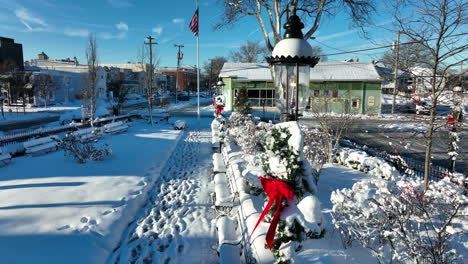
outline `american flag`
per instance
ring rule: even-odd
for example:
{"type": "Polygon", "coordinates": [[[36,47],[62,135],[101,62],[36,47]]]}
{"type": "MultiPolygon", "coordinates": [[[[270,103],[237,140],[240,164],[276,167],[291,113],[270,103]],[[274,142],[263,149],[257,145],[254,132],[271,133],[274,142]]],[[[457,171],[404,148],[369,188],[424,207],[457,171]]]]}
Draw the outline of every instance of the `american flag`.
{"type": "Polygon", "coordinates": [[[192,31],[195,36],[198,36],[199,27],[198,24],[198,7],[190,22],[189,27],[191,31],[192,31]]]}

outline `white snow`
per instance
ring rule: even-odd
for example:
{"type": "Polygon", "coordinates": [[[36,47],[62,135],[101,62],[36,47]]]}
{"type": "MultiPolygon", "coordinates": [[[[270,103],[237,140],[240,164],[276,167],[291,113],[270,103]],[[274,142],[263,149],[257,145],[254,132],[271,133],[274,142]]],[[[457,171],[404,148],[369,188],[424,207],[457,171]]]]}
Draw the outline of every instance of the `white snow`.
{"type": "Polygon", "coordinates": [[[108,142],[113,154],[105,161],[79,164],[69,158],[65,158],[62,151],[56,152],[38,157],[24,157],[14,158],[10,165],[0,169],[0,263],[104,263],[120,241],[123,232],[137,211],[146,200],[146,196],[180,137],[181,132],[173,130],[169,125],[150,127],[145,124],[137,124],[130,128],[128,133],[114,136],[107,136],[103,140],[108,142]]]}
{"type": "Polygon", "coordinates": [[[342,243],[339,232],[332,224],[331,211],[333,205],[330,200],[331,192],[337,189],[349,188],[357,181],[368,178],[364,173],[335,164],[331,165],[326,165],[321,171],[320,179],[318,185],[318,190],[317,197],[321,204],[326,232],[324,238],[320,239],[309,239],[303,243],[303,249],[297,253],[293,252],[295,264],[300,263],[346,264],[351,263],[369,264],[378,263],[368,250],[357,245],[353,247],[345,249],[342,243]]]}

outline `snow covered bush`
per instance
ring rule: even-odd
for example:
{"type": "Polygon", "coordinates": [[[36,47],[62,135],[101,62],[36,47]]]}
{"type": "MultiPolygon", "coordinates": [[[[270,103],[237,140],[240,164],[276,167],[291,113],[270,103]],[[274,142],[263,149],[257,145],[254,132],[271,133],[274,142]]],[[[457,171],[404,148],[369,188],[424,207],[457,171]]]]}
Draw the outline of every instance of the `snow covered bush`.
{"type": "Polygon", "coordinates": [[[345,246],[351,246],[354,241],[358,242],[364,247],[369,248],[378,259],[380,263],[462,263],[462,251],[466,257],[468,241],[466,235],[468,223],[468,200],[464,191],[464,187],[451,182],[449,178],[445,178],[437,182],[430,183],[428,190],[424,192],[423,179],[400,179],[394,182],[376,179],[359,181],[352,188],[333,191],[331,198],[333,205],[332,215],[334,224],[341,232],[345,246]]]}
{"type": "MultiPolygon", "coordinates": [[[[63,139],[56,139],[58,148],[65,150],[64,151],[65,156],[69,156],[74,158],[78,163],[85,163],[88,161],[101,161],[111,154],[111,149],[109,149],[106,142],[101,148],[95,147],[96,140],[88,141],[82,141],[80,135],[71,133],[66,135],[63,139]]],[[[97,131],[93,133],[98,133],[97,131]]]]}
{"type": "Polygon", "coordinates": [[[400,173],[390,164],[381,158],[369,156],[366,152],[359,150],[349,148],[345,148],[339,147],[336,154],[335,161],[345,166],[358,170],[362,171],[374,176],[383,178],[387,180],[392,180],[400,177],[400,173]]]}
{"type": "Polygon", "coordinates": [[[237,113],[233,113],[229,120],[229,127],[228,134],[231,140],[235,143],[240,146],[246,155],[251,157],[246,157],[250,162],[253,161],[257,165],[254,155],[262,151],[261,143],[265,135],[271,128],[271,124],[260,122],[257,126],[255,123],[251,115],[244,115],[237,113]]]}
{"type": "MultiPolygon", "coordinates": [[[[266,133],[263,143],[263,153],[262,157],[263,169],[269,177],[283,181],[293,188],[294,192],[294,200],[283,200],[281,206],[283,210],[280,219],[275,235],[272,251],[278,263],[289,263],[287,248],[281,245],[292,245],[295,251],[300,249],[300,242],[309,238],[318,238],[322,236],[324,231],[323,226],[323,219],[319,203],[315,196],[317,191],[312,174],[313,171],[308,161],[303,159],[303,138],[297,122],[288,122],[275,125],[270,131],[266,133]]],[[[274,212],[277,208],[274,204],[270,212],[274,212]]],[[[271,221],[271,214],[267,221],[271,221]]]]}
{"type": "Polygon", "coordinates": [[[327,161],[329,154],[327,151],[331,151],[324,147],[323,144],[324,140],[323,135],[318,129],[312,129],[306,126],[301,126],[301,131],[304,137],[304,148],[303,150],[304,154],[304,158],[307,159],[317,172],[317,176],[323,166],[327,161]]]}

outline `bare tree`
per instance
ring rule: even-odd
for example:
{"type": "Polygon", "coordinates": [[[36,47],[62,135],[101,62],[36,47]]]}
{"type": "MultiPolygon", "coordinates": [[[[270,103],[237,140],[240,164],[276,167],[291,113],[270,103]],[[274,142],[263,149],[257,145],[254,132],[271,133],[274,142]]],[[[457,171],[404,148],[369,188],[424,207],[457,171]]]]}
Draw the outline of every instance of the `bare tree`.
{"type": "Polygon", "coordinates": [[[319,57],[321,62],[326,62],[328,59],[329,58],[325,55],[324,54],[322,48],[319,46],[313,46],[312,49],[312,56],[314,56],[319,57]]]}
{"type": "Polygon", "coordinates": [[[324,153],[324,163],[331,163],[333,160],[333,155],[340,143],[341,138],[355,125],[356,117],[350,111],[349,100],[342,103],[343,112],[339,113],[333,113],[328,111],[328,103],[318,104],[312,104],[311,111],[313,116],[318,125],[318,130],[321,143],[323,147],[321,151],[324,153]]]}
{"type": "Polygon", "coordinates": [[[119,115],[126,100],[127,96],[129,92],[129,88],[128,87],[124,85],[125,77],[125,76],[122,72],[118,72],[118,73],[109,83],[109,89],[112,93],[113,97],[113,114],[115,115],[119,115]]]}
{"type": "Polygon", "coordinates": [[[30,91],[27,87],[30,83],[31,79],[31,75],[29,72],[25,72],[13,70],[12,72],[9,72],[0,77],[0,83],[3,87],[1,92],[6,93],[5,103],[8,105],[17,104],[19,100],[22,100],[24,106],[26,98],[30,96],[30,91]]]}
{"type": "MultiPolygon", "coordinates": [[[[159,62],[159,57],[153,54],[152,61],[150,61],[149,50],[149,46],[143,45],[141,49],[138,50],[137,59],[140,70],[144,73],[144,79],[146,90],[146,95],[152,95],[152,90],[155,71],[159,62]]],[[[151,123],[153,123],[152,118],[152,101],[148,97],[148,109],[151,123]]],[[[161,99],[162,97],[162,90],[161,92],[161,99]]]]}
{"type": "MultiPolygon", "coordinates": [[[[399,50],[398,70],[407,71],[416,66],[426,67],[426,66],[430,65],[431,57],[430,51],[422,45],[418,43],[412,43],[414,44],[400,45],[399,50]]],[[[385,66],[389,68],[395,68],[396,54],[394,51],[386,51],[382,57],[379,61],[385,66]]]]}
{"type": "Polygon", "coordinates": [[[210,59],[204,63],[203,68],[205,72],[208,77],[210,85],[211,84],[215,84],[217,80],[223,66],[228,60],[224,57],[219,56],[214,58],[210,59]]]}
{"type": "Polygon", "coordinates": [[[88,45],[86,49],[86,55],[88,66],[88,72],[87,76],[82,78],[83,98],[84,102],[85,116],[89,118],[92,125],[97,106],[97,79],[98,63],[97,48],[96,39],[94,35],[90,32],[88,39],[88,45]]]}
{"type": "Polygon", "coordinates": [[[241,46],[236,50],[231,50],[229,56],[230,60],[234,62],[249,63],[261,62],[265,62],[265,58],[269,52],[267,48],[261,45],[260,41],[253,41],[247,40],[247,42],[241,46]]]}
{"type": "Polygon", "coordinates": [[[305,24],[312,25],[306,31],[304,35],[304,39],[309,39],[317,30],[322,20],[326,16],[334,16],[340,13],[346,13],[351,19],[352,25],[360,28],[364,33],[364,26],[370,23],[370,16],[375,10],[374,4],[372,0],[364,0],[360,1],[352,0],[305,0],[301,1],[297,0],[250,0],[246,1],[240,0],[223,0],[224,14],[221,21],[214,28],[219,29],[231,26],[247,16],[251,16],[255,17],[263,35],[266,46],[268,50],[272,51],[275,44],[279,42],[282,38],[282,26],[288,11],[295,12],[297,11],[307,23],[305,24]]]}
{"type": "Polygon", "coordinates": [[[51,75],[47,74],[41,74],[43,73],[39,74],[35,80],[34,92],[43,100],[45,108],[47,108],[47,103],[50,99],[56,88],[55,84],[51,75]]]}
{"type": "Polygon", "coordinates": [[[425,173],[424,183],[426,190],[429,184],[433,136],[437,127],[435,123],[436,108],[440,96],[447,86],[440,79],[445,77],[451,69],[458,66],[468,59],[464,54],[468,48],[468,42],[466,38],[466,30],[468,22],[468,3],[463,0],[401,0],[394,3],[396,24],[402,35],[407,37],[411,41],[418,42],[429,51],[431,58],[429,62],[430,76],[423,76],[429,85],[428,90],[432,98],[432,106],[430,110],[430,117],[428,123],[428,130],[425,136],[426,140],[425,165],[424,173],[425,173]]]}

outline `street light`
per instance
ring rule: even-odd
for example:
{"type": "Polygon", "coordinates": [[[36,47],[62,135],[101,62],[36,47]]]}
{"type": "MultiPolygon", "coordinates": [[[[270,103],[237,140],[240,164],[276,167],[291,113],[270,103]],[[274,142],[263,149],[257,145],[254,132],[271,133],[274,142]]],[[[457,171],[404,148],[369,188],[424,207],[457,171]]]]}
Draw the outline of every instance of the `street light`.
{"type": "Polygon", "coordinates": [[[267,62],[273,67],[275,84],[275,90],[276,94],[275,98],[276,106],[281,110],[281,120],[286,121],[291,120],[292,115],[297,122],[299,112],[299,108],[304,109],[308,101],[309,94],[310,68],[315,66],[319,62],[319,57],[314,57],[312,48],[308,42],[303,39],[302,29],[304,25],[294,11],[288,19],[285,25],[283,26],[285,30],[284,39],[277,43],[272,53],[272,56],[266,58],[267,62]]]}

